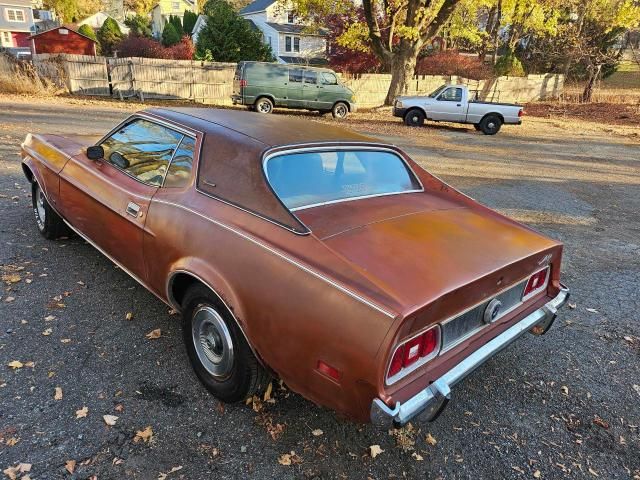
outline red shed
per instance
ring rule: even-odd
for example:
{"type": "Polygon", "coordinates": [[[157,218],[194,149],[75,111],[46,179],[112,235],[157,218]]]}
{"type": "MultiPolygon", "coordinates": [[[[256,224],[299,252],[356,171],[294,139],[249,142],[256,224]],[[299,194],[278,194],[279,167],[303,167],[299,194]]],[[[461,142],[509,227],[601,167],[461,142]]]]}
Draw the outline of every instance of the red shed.
{"type": "Polygon", "coordinates": [[[86,55],[96,55],[96,42],[92,39],[66,26],[61,26],[38,33],[31,36],[31,46],[32,54],[51,53],[62,53],[86,55]]]}

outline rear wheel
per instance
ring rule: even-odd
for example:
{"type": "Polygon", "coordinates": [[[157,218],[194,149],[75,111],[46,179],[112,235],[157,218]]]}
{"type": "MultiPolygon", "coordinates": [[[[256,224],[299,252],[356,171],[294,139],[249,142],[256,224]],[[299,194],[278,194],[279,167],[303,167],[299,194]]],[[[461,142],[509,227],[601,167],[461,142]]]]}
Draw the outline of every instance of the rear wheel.
{"type": "Polygon", "coordinates": [[[482,132],[486,135],[495,135],[500,130],[502,123],[501,118],[497,115],[489,114],[482,119],[479,125],[482,132]]]}
{"type": "Polygon", "coordinates": [[[347,117],[349,112],[349,108],[347,104],[343,102],[338,102],[333,106],[332,110],[332,114],[333,118],[338,119],[343,119],[347,117]]]}
{"type": "Polygon", "coordinates": [[[260,97],[262,98],[257,99],[254,105],[255,107],[255,111],[259,113],[268,114],[272,113],[274,107],[273,103],[269,98],[265,97],[260,97]]]}
{"type": "Polygon", "coordinates": [[[260,364],[251,350],[242,332],[229,312],[204,285],[196,285],[188,290],[183,301],[183,336],[189,358],[196,374],[205,387],[217,398],[228,403],[241,401],[264,389],[269,381],[269,375],[260,364]]]}
{"type": "Polygon", "coordinates": [[[49,204],[38,182],[34,180],[32,184],[32,205],[37,227],[42,235],[48,239],[54,239],[69,234],[69,230],[61,218],[52,208],[49,204]]]}
{"type": "Polygon", "coordinates": [[[415,127],[419,127],[423,125],[425,120],[425,115],[423,111],[419,109],[415,108],[408,111],[405,115],[404,119],[404,123],[408,126],[415,127]]]}

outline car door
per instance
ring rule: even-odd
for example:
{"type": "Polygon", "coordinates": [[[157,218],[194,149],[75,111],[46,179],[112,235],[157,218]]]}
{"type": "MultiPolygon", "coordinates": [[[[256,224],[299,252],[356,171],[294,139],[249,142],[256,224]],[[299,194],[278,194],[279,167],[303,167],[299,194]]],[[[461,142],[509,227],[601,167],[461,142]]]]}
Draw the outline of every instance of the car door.
{"type": "Polygon", "coordinates": [[[303,72],[303,99],[305,108],[314,109],[320,109],[319,98],[320,86],[318,82],[318,72],[314,70],[306,69],[303,72]]]}
{"type": "Polygon", "coordinates": [[[318,87],[318,101],[319,105],[318,108],[328,110],[332,108],[334,103],[345,98],[345,87],[339,84],[336,73],[324,71],[319,73],[318,87]]]}
{"type": "Polygon", "coordinates": [[[289,67],[289,71],[288,73],[289,79],[287,89],[287,106],[290,107],[299,108],[304,107],[303,86],[303,69],[301,68],[289,67]]]}
{"type": "Polygon", "coordinates": [[[143,281],[146,277],[143,254],[143,236],[148,209],[151,199],[163,182],[169,163],[183,135],[149,119],[135,117],[122,124],[99,143],[104,149],[104,159],[91,161],[85,154],[78,155],[66,164],[61,173],[60,191],[62,202],[62,213],[75,229],[130,273],[143,281]]]}
{"type": "Polygon", "coordinates": [[[434,120],[438,120],[456,122],[461,122],[465,120],[465,109],[463,101],[463,89],[459,87],[450,87],[441,92],[433,104],[429,117],[434,120]]]}

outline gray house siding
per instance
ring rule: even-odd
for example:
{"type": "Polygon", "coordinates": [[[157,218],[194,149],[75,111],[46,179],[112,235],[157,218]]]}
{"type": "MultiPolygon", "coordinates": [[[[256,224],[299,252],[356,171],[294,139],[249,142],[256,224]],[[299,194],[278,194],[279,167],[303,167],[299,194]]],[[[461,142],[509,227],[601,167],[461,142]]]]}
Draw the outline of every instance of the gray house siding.
{"type": "Polygon", "coordinates": [[[30,0],[7,0],[3,1],[0,1],[0,31],[21,32],[29,32],[33,31],[34,21],[30,0]],[[22,11],[22,15],[24,18],[24,22],[10,20],[10,11],[22,11]]]}

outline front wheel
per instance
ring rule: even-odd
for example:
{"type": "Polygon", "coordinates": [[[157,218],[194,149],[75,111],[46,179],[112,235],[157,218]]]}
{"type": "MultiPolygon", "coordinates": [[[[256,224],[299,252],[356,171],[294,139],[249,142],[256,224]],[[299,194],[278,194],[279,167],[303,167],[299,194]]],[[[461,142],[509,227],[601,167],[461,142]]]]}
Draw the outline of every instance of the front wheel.
{"type": "Polygon", "coordinates": [[[343,119],[347,117],[349,112],[349,108],[347,104],[343,102],[338,102],[333,106],[332,110],[332,114],[333,118],[338,119],[343,119]]]}
{"type": "Polygon", "coordinates": [[[482,119],[479,125],[482,132],[486,135],[495,135],[500,129],[502,124],[502,120],[499,116],[490,114],[482,119]]]}
{"type": "Polygon", "coordinates": [[[255,103],[255,111],[259,113],[268,114],[272,113],[274,107],[273,103],[269,98],[265,97],[260,97],[255,103]]]}
{"type": "Polygon", "coordinates": [[[38,182],[34,180],[32,184],[32,207],[38,229],[43,236],[48,239],[55,239],[65,235],[68,235],[69,231],[61,217],[54,211],[48,202],[38,182]]]}
{"type": "Polygon", "coordinates": [[[183,336],[190,361],[198,378],[213,395],[222,401],[228,403],[241,401],[263,390],[268,383],[269,375],[256,358],[232,316],[216,297],[204,285],[196,285],[187,292],[183,304],[183,336]]]}
{"type": "Polygon", "coordinates": [[[425,114],[419,109],[414,108],[405,114],[404,123],[408,126],[415,127],[419,127],[423,125],[425,120],[425,114]]]}

